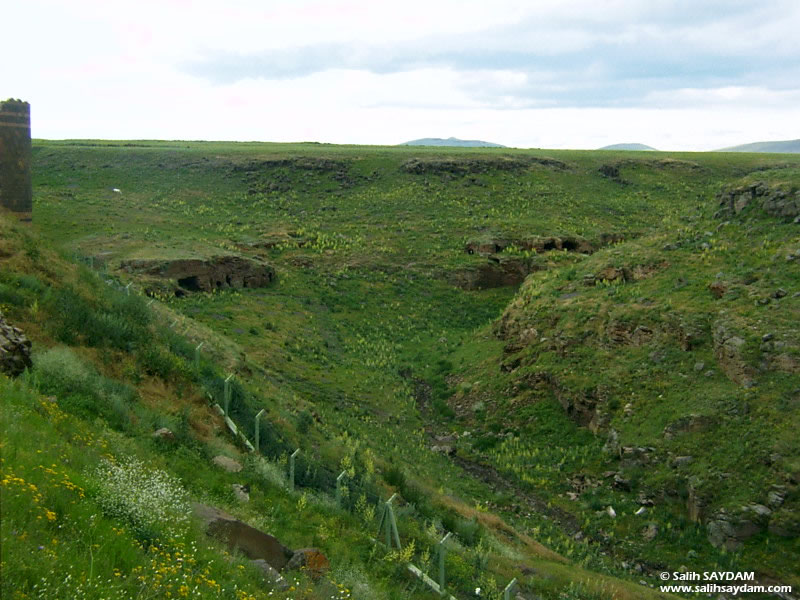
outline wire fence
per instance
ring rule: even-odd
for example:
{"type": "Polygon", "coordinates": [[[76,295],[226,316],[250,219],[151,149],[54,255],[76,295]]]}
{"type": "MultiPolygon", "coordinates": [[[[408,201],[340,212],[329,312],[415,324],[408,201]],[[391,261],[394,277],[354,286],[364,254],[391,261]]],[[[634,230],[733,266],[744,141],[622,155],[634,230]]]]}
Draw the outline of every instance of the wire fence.
{"type": "MultiPolygon", "coordinates": [[[[518,586],[516,577],[501,590],[491,578],[482,577],[476,583],[474,573],[487,573],[486,568],[490,556],[486,548],[474,543],[477,522],[467,522],[468,527],[459,527],[459,522],[444,515],[437,519],[421,513],[414,500],[421,504],[420,492],[412,487],[405,487],[407,499],[397,493],[386,499],[384,490],[374,481],[376,474],[354,469],[333,469],[323,461],[308,454],[290,444],[269,420],[261,418],[263,410],[255,411],[265,401],[249,397],[248,392],[233,375],[221,376],[217,367],[203,357],[203,343],[194,346],[177,330],[180,320],[175,318],[166,327],[175,334],[167,337],[170,352],[185,361],[204,390],[210,403],[219,412],[231,434],[244,448],[270,462],[285,467],[286,484],[291,491],[309,490],[332,497],[341,509],[360,517],[376,542],[401,551],[413,542],[415,551],[405,565],[407,571],[441,596],[456,600],[451,594],[459,593],[475,597],[477,589],[482,598],[511,599],[518,586]],[[444,537],[438,542],[430,541],[433,532],[444,537]],[[425,570],[434,569],[436,581],[425,570]],[[464,531],[445,531],[448,524],[452,529],[464,531]]],[[[76,260],[97,271],[106,284],[127,295],[138,294],[132,282],[126,283],[107,272],[107,262],[76,255],[76,260]]],[[[150,298],[145,305],[151,309],[156,300],[150,298]]]]}

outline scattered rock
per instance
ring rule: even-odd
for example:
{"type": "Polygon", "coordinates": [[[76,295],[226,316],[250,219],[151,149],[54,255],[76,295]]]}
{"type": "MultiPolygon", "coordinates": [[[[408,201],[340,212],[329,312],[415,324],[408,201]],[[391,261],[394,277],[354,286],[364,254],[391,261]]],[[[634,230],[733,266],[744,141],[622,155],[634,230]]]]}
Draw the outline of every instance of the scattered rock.
{"type": "Polygon", "coordinates": [[[305,548],[296,550],[289,561],[286,565],[286,570],[294,570],[304,568],[310,575],[313,579],[317,579],[325,574],[330,568],[330,563],[326,556],[317,548],[305,548]]]}
{"type": "Polygon", "coordinates": [[[621,458],[621,466],[624,468],[635,468],[649,465],[652,461],[655,451],[655,447],[642,447],[627,446],[622,447],[621,458]]]}
{"type": "Polygon", "coordinates": [[[654,502],[652,498],[648,497],[647,493],[643,489],[639,494],[637,498],[637,502],[642,506],[654,506],[654,502]]]}
{"type": "Polygon", "coordinates": [[[694,368],[695,372],[702,372],[705,367],[705,363],[701,361],[695,363],[694,368]]]}
{"type": "Polygon", "coordinates": [[[649,542],[653,540],[657,536],[659,531],[658,526],[654,523],[649,523],[642,532],[642,536],[644,540],[649,542]]]}
{"type": "Polygon", "coordinates": [[[606,510],[606,512],[611,518],[615,518],[616,517],[616,513],[612,506],[608,506],[606,510]]]}
{"type": "Polygon", "coordinates": [[[152,435],[153,438],[168,441],[174,441],[175,437],[174,433],[169,429],[164,427],[155,431],[152,435]]]}
{"type": "Polygon", "coordinates": [[[767,505],[774,510],[782,506],[785,500],[788,491],[786,487],[776,485],[771,488],[767,497],[767,505]]]}
{"type": "Polygon", "coordinates": [[[594,275],[594,279],[593,283],[602,282],[610,283],[617,282],[625,282],[633,280],[633,274],[629,269],[624,267],[620,268],[612,266],[607,266],[594,275]]]}
{"type": "Polygon", "coordinates": [[[450,445],[433,445],[430,449],[434,452],[441,453],[447,456],[453,455],[455,452],[455,448],[450,445]]]}
{"type": "Polygon", "coordinates": [[[226,545],[229,551],[239,550],[252,560],[262,559],[274,569],[278,571],[282,570],[293,556],[293,552],[274,537],[250,526],[227,513],[213,507],[193,502],[192,508],[193,512],[203,523],[206,533],[226,545]]]}
{"type": "Polygon", "coordinates": [[[235,496],[237,500],[244,503],[249,502],[250,499],[249,494],[249,485],[245,484],[232,484],[231,486],[235,496]]]}
{"type": "Polygon", "coordinates": [[[619,490],[624,491],[631,491],[631,484],[630,480],[623,478],[620,474],[615,474],[612,483],[612,487],[619,490]]]}
{"type": "Polygon", "coordinates": [[[711,293],[716,299],[720,299],[728,290],[728,285],[721,281],[715,281],[709,284],[708,288],[711,293]]]}
{"type": "Polygon", "coordinates": [[[31,351],[31,343],[21,330],[7,322],[1,311],[0,314],[0,372],[4,373],[9,376],[15,377],[21,374],[28,368],[32,368],[31,351]]]}
{"type": "Polygon", "coordinates": [[[773,292],[772,291],[771,297],[774,299],[780,299],[786,296],[787,295],[787,291],[782,288],[778,288],[778,289],[773,292]]]}
{"type": "Polygon", "coordinates": [[[714,420],[711,416],[695,414],[691,414],[680,418],[666,426],[663,431],[663,435],[665,439],[671,439],[676,435],[680,433],[695,433],[709,430],[714,425],[714,420]]]}
{"type": "Polygon", "coordinates": [[[672,468],[679,468],[684,466],[688,464],[693,460],[693,456],[678,456],[673,459],[671,463],[672,468]]]}
{"type": "Polygon", "coordinates": [[[242,469],[242,465],[233,459],[222,455],[218,455],[212,459],[212,462],[219,467],[229,472],[234,473],[239,473],[242,469]]]}
{"type": "Polygon", "coordinates": [[[264,559],[250,560],[250,563],[260,571],[266,583],[276,588],[281,591],[285,591],[289,589],[289,585],[280,573],[275,569],[264,559]]]}

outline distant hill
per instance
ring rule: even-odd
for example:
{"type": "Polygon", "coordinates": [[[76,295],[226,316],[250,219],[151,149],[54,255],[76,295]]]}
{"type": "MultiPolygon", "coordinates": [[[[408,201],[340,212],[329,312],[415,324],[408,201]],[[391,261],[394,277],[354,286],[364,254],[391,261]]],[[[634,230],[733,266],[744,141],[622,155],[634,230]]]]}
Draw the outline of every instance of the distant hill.
{"type": "Polygon", "coordinates": [[[655,151],[656,149],[647,145],[638,143],[622,143],[618,144],[615,144],[599,148],[599,150],[625,150],[648,151],[655,151]]]}
{"type": "Polygon", "coordinates": [[[800,139],[794,140],[757,142],[720,149],[719,152],[745,152],[768,153],[800,153],[800,139]]]}
{"type": "Polygon", "coordinates": [[[452,137],[446,139],[438,138],[424,138],[406,142],[399,145],[424,146],[444,146],[467,147],[491,147],[504,148],[505,146],[499,144],[478,140],[463,140],[452,137]]]}

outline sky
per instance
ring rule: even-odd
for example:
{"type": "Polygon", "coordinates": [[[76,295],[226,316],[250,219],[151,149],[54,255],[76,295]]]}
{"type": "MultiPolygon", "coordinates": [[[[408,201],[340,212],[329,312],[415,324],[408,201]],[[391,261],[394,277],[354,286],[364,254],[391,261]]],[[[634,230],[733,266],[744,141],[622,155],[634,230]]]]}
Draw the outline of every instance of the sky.
{"type": "Polygon", "coordinates": [[[382,0],[72,0],[68,1],[20,0],[0,7],[4,53],[0,66],[0,98],[20,98],[31,102],[33,136],[39,138],[165,139],[396,144],[423,137],[478,139],[521,148],[596,148],[613,143],[638,142],[663,150],[711,150],[751,141],[800,139],[800,4],[797,0],[413,0],[386,2],[382,0]]]}

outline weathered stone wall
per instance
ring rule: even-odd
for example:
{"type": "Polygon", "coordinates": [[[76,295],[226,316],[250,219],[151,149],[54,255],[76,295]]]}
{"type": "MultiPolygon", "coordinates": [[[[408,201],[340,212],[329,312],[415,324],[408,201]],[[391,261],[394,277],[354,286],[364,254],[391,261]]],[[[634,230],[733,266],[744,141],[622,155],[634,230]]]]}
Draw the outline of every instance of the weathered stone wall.
{"type": "Polygon", "coordinates": [[[32,212],[32,193],[31,170],[32,156],[30,122],[30,105],[26,102],[10,99],[0,103],[0,206],[19,214],[23,220],[30,220],[32,212]]]}

